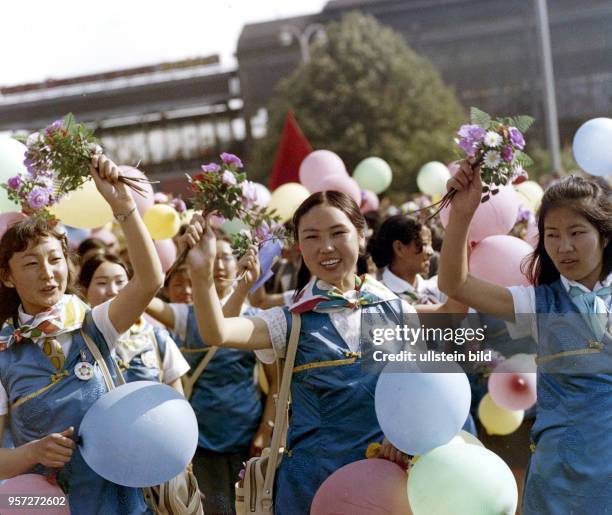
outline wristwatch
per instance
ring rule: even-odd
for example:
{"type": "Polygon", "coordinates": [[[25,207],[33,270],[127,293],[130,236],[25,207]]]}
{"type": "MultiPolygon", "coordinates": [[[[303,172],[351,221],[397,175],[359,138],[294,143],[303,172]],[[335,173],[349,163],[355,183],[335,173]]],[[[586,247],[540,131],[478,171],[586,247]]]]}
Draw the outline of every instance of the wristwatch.
{"type": "Polygon", "coordinates": [[[113,214],[115,219],[120,223],[125,222],[130,215],[136,210],[136,206],[134,206],[131,210],[124,214],[113,214]]]}

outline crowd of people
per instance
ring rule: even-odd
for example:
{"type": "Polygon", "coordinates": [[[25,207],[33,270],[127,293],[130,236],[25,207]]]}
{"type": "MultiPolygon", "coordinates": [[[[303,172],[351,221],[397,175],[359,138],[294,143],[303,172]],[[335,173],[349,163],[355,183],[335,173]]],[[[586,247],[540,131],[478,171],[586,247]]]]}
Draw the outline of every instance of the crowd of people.
{"type": "MultiPolygon", "coordinates": [[[[520,327],[518,314],[609,314],[612,309],[612,200],[608,189],[594,181],[573,176],[554,181],[545,191],[538,217],[538,240],[528,269],[532,286],[500,287],[468,274],[468,229],[483,192],[478,169],[465,162],[448,184],[457,191],[445,230],[423,212],[388,207],[364,216],[349,195],[333,191],[314,193],[298,207],[290,224],[296,246],[284,248],[272,278],[255,292],[250,291],[261,275],[256,248],[237,259],[230,239],[212,225],[211,220],[196,213],[177,237],[178,247],[189,249],[185,263],[165,279],[155,248],[127,187],[118,180],[118,167],[103,155],[90,167],[97,187],[114,212],[128,252],[91,237],[73,250],[66,235],[45,219],[31,218],[10,226],[0,240],[0,442],[0,480],[31,472],[49,475],[58,471],[68,488],[72,514],[151,513],[141,490],[116,485],[97,475],[83,460],[74,438],[84,414],[106,391],[101,373],[94,367],[91,377],[79,377],[74,371],[78,363],[96,364],[84,340],[84,333],[95,342],[111,370],[119,369],[127,381],[162,381],[187,397],[196,415],[199,431],[198,446],[191,465],[204,497],[205,514],[234,513],[234,487],[247,460],[270,445],[275,419],[274,397],[280,386],[274,363],[285,356],[294,314],[300,314],[301,326],[291,385],[291,412],[286,444],[274,487],[274,512],[283,515],[307,514],[320,484],[342,466],[365,458],[370,443],[380,443],[376,456],[407,468],[410,459],[384,438],[373,406],[377,374],[363,366],[362,313],[369,312],[392,324],[409,313],[425,320],[430,314],[475,312],[508,321],[508,337],[538,339],[538,324],[520,327]]],[[[523,513],[531,515],[567,513],[605,514],[612,507],[610,444],[612,424],[612,367],[598,374],[538,374],[538,409],[525,421],[520,435],[506,443],[488,439],[472,409],[463,429],[481,437],[508,461],[521,487],[525,480],[523,513]]],[[[578,351],[594,338],[611,346],[610,333],[585,324],[580,342],[547,333],[549,354],[578,351]]],[[[484,394],[473,380],[474,407],[484,394]]],[[[605,353],[579,355],[579,359],[605,359],[605,353]]]]}

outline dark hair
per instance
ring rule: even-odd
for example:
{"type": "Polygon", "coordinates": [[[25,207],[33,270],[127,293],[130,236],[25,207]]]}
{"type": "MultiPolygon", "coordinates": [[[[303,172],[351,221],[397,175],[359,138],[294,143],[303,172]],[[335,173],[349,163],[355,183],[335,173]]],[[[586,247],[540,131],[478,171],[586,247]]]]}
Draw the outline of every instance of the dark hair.
{"type": "Polygon", "coordinates": [[[379,269],[392,264],[394,257],[393,242],[398,241],[406,245],[414,241],[418,249],[422,249],[421,231],[424,225],[414,218],[402,214],[389,217],[382,223],[377,233],[370,241],[370,249],[374,262],[379,269]]]}
{"type": "Polygon", "coordinates": [[[82,241],[79,245],[77,249],[77,253],[82,257],[88,252],[94,249],[98,249],[104,251],[107,249],[107,245],[101,239],[93,237],[89,237],[82,241]]]}
{"type": "Polygon", "coordinates": [[[82,263],[78,281],[79,284],[85,293],[89,287],[96,271],[102,264],[107,262],[121,266],[129,277],[131,275],[127,266],[123,261],[123,260],[114,254],[110,253],[105,253],[101,254],[94,254],[82,263]]]}
{"type": "MultiPolygon", "coordinates": [[[[298,242],[299,225],[301,218],[305,215],[313,208],[319,205],[328,205],[338,209],[344,213],[355,227],[359,233],[365,232],[366,226],[366,221],[357,204],[351,197],[344,193],[336,191],[323,191],[311,194],[298,208],[293,216],[292,223],[295,241],[298,242]]],[[[311,277],[310,272],[302,260],[298,273],[297,280],[297,286],[295,298],[308,282],[311,277]]]]}
{"type": "Polygon", "coordinates": [[[65,234],[58,231],[51,222],[43,218],[35,216],[9,226],[0,241],[0,277],[4,280],[0,282],[0,328],[8,319],[13,319],[13,323],[17,323],[17,314],[21,300],[15,288],[6,286],[3,281],[7,279],[10,272],[9,261],[15,253],[26,251],[31,244],[37,244],[41,239],[49,237],[60,241],[62,250],[67,263],[68,271],[66,294],[80,294],[75,285],[76,269],[74,257],[65,234]]]}
{"type": "Polygon", "coordinates": [[[534,285],[550,284],[560,279],[560,274],[545,249],[544,240],[544,226],[546,215],[553,209],[559,207],[565,207],[573,210],[586,218],[596,229],[602,238],[607,238],[608,242],[603,252],[603,262],[601,279],[605,278],[612,270],[612,201],[609,190],[605,190],[596,181],[583,178],[575,175],[571,175],[552,185],[545,191],[538,214],[538,242],[534,251],[523,264],[522,269],[534,285]]]}

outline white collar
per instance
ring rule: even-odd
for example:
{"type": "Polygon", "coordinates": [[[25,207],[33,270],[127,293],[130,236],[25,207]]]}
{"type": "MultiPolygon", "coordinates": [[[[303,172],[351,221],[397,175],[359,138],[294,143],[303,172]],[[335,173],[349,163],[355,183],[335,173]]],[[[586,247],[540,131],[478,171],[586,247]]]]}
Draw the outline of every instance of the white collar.
{"type": "Polygon", "coordinates": [[[416,276],[416,286],[412,285],[392,272],[389,267],[385,267],[382,276],[382,281],[386,287],[396,294],[404,293],[408,291],[411,292],[421,292],[424,288],[424,280],[418,273],[416,276]]]}
{"type": "Polygon", "coordinates": [[[577,287],[583,291],[587,293],[592,291],[596,291],[602,288],[607,287],[612,285],[612,272],[602,281],[598,281],[594,286],[593,290],[590,290],[585,286],[578,282],[568,279],[560,274],[560,279],[563,286],[568,293],[571,287],[577,287]]]}

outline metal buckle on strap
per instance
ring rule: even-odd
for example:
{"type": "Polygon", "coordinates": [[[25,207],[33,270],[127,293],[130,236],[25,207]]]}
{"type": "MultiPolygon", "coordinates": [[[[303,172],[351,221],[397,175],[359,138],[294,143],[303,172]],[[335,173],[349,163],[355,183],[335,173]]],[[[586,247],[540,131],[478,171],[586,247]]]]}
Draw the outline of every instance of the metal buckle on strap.
{"type": "Polygon", "coordinates": [[[56,383],[65,377],[67,377],[69,375],[68,371],[64,370],[64,371],[50,376],[51,384],[55,384],[56,383]]]}

